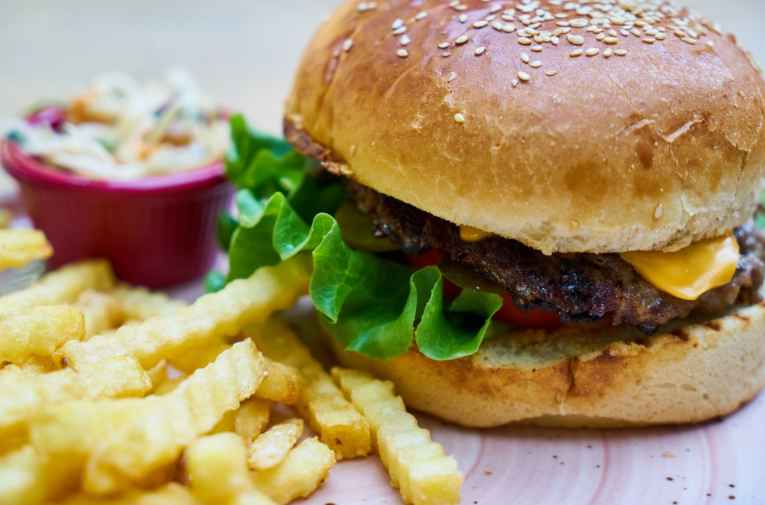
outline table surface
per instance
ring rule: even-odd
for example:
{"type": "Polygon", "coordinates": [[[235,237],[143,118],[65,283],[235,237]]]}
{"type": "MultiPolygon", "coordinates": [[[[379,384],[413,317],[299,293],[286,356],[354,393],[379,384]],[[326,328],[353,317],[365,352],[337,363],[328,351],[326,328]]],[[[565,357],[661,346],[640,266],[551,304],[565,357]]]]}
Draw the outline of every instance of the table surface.
{"type": "MultiPolygon", "coordinates": [[[[182,3],[139,0],[108,2],[97,0],[3,0],[0,4],[0,45],[0,117],[12,114],[41,97],[55,97],[75,91],[85,77],[107,70],[125,70],[147,77],[173,64],[189,68],[214,96],[251,116],[258,127],[277,132],[280,124],[281,106],[301,51],[315,26],[330,12],[336,0],[187,0],[182,3]]],[[[563,431],[512,427],[486,431],[464,430],[423,417],[422,422],[433,431],[434,438],[455,455],[466,474],[463,503],[488,505],[605,504],[765,504],[765,469],[758,458],[765,443],[765,396],[725,420],[695,427],[618,431],[563,431]]],[[[383,469],[375,459],[339,463],[320,492],[304,503],[312,505],[393,504],[401,502],[389,486],[383,469]]],[[[765,8],[764,0],[692,0],[687,2],[734,31],[760,62],[765,62],[765,39],[760,28],[765,8]]]]}

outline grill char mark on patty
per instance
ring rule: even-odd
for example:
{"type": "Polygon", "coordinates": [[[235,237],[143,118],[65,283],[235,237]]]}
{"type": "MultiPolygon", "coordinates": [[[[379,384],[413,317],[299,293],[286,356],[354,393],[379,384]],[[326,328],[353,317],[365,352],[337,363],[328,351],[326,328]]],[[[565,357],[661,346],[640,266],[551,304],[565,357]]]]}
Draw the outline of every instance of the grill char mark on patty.
{"type": "Polygon", "coordinates": [[[555,311],[566,322],[608,320],[613,326],[624,325],[634,326],[649,334],[664,324],[692,313],[718,313],[735,304],[751,304],[759,301],[758,291],[763,281],[765,242],[752,223],[736,228],[735,233],[741,248],[741,256],[734,279],[726,285],[707,292],[697,301],[681,300],[659,290],[645,280],[617,254],[555,254],[547,256],[516,241],[495,236],[476,242],[461,241],[458,226],[359,184],[348,181],[349,194],[361,211],[373,216],[376,235],[388,237],[399,244],[407,254],[415,254],[433,248],[443,251],[450,260],[505,288],[512,296],[517,305],[528,308],[542,308],[555,311]]]}

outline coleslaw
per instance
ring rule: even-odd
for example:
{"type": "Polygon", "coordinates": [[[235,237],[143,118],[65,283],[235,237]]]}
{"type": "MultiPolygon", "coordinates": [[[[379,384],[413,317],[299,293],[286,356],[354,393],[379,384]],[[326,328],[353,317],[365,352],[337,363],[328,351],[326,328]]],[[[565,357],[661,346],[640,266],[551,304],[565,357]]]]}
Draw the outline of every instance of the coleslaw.
{"type": "Polygon", "coordinates": [[[223,159],[229,143],[228,115],[207,97],[188,73],[173,69],[163,79],[143,83],[126,74],[114,73],[98,77],[81,93],[63,104],[39,108],[25,119],[14,120],[3,128],[6,138],[20,145],[25,152],[38,157],[53,167],[95,179],[129,180],[193,170],[223,159]]]}

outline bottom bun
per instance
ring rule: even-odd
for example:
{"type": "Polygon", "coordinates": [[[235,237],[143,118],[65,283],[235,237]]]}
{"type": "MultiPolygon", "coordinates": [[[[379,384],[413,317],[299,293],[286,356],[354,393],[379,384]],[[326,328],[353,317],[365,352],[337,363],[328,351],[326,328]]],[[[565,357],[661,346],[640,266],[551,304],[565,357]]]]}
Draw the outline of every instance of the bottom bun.
{"type": "Polygon", "coordinates": [[[514,422],[557,427],[623,427],[665,424],[697,423],[731,413],[753,398],[765,383],[765,304],[734,309],[726,316],[701,323],[691,323],[652,337],[627,334],[614,335],[614,330],[562,330],[554,332],[522,331],[494,338],[484,343],[477,355],[453,361],[435,362],[414,351],[389,361],[375,360],[344,350],[331,338],[339,360],[346,366],[364,369],[393,381],[408,406],[457,424],[472,427],[492,427],[514,422]]]}

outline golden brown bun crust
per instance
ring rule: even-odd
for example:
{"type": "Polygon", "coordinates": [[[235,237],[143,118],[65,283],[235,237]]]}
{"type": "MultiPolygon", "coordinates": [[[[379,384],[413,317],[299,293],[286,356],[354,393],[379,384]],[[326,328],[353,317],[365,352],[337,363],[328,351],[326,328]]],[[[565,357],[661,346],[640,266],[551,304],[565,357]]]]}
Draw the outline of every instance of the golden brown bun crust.
{"type": "MultiPolygon", "coordinates": [[[[685,326],[669,334],[656,336],[643,344],[619,342],[604,344],[597,350],[586,350],[593,335],[552,334],[540,337],[543,344],[516,346],[510,355],[510,338],[497,338],[487,341],[476,356],[449,362],[434,362],[415,352],[389,361],[373,360],[336,348],[336,353],[343,365],[369,370],[394,382],[408,406],[464,426],[489,427],[518,422],[549,426],[578,427],[619,427],[647,425],[697,423],[731,413],[753,398],[765,384],[765,305],[737,309],[728,316],[702,324],[685,326]],[[567,347],[583,351],[567,357],[554,359],[555,350],[567,347]]],[[[516,333],[511,338],[522,341],[524,336],[516,333]]]]}
{"type": "Polygon", "coordinates": [[[666,31],[646,36],[645,15],[630,26],[628,14],[617,17],[618,7],[610,9],[611,27],[598,34],[576,26],[593,14],[578,14],[541,0],[541,9],[568,17],[543,22],[538,31],[571,30],[569,34],[558,32],[558,44],[521,45],[522,12],[517,8],[513,21],[504,21],[500,10],[485,28],[480,21],[491,15],[492,2],[462,0],[467,10],[459,11],[446,0],[415,3],[402,0],[380,1],[376,9],[360,12],[358,0],[348,0],[323,24],[305,52],[286,110],[287,133],[294,143],[322,148],[332,167],[371,187],[445,219],[515,239],[544,252],[621,252],[630,250],[677,249],[699,239],[719,235],[749,219],[755,207],[755,191],[765,167],[765,83],[746,53],[729,37],[698,18],[688,21],[693,31],[679,32],[688,17],[665,9],[662,20],[649,22],[666,31]],[[404,47],[391,28],[398,18],[404,21],[410,43],[404,47]],[[570,57],[572,50],[598,49],[598,55],[570,57]],[[514,33],[502,32],[496,22],[514,25],[514,33]],[[582,46],[568,41],[568,35],[585,37],[582,46]],[[519,70],[529,75],[529,82],[516,82],[519,70]],[[456,39],[466,33],[471,40],[456,47],[456,39]],[[443,42],[452,43],[447,51],[437,48],[443,42]],[[640,35],[619,33],[626,27],[640,35]],[[484,55],[475,55],[478,47],[486,47],[484,55]],[[405,48],[408,57],[396,55],[405,48]],[[454,117],[463,114],[464,124],[454,117]]]}

